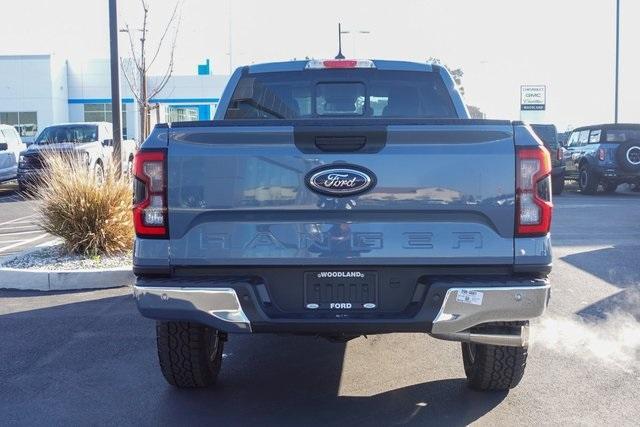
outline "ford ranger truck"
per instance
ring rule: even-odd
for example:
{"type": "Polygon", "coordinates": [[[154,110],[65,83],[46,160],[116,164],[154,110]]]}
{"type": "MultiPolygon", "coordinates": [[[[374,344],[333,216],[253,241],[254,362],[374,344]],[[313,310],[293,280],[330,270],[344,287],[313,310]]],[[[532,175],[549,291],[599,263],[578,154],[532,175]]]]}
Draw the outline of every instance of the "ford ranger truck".
{"type": "Polygon", "coordinates": [[[550,294],[551,245],[549,232],[552,213],[549,153],[524,123],[499,120],[472,120],[449,73],[441,66],[409,62],[349,59],[297,61],[246,66],[235,70],[221,98],[214,120],[157,125],[134,159],[135,299],[141,315],[157,320],[157,347],[161,371],[168,382],[177,387],[202,387],[214,384],[221,368],[223,347],[230,334],[270,333],[318,336],[341,342],[363,335],[410,332],[462,343],[462,360],[470,388],[482,390],[504,390],[517,386],[523,375],[527,357],[529,321],[544,314],[550,294]]]}

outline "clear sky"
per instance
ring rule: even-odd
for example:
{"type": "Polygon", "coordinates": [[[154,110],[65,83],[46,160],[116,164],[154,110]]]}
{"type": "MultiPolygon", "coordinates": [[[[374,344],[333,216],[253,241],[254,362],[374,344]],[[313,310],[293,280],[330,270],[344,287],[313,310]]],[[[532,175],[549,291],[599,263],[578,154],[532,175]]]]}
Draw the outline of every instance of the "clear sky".
{"type": "MultiPolygon", "coordinates": [[[[467,103],[479,106],[491,118],[519,119],[519,89],[521,84],[544,84],[548,86],[546,121],[556,123],[559,128],[613,120],[613,88],[615,41],[615,0],[338,0],[307,1],[301,0],[182,0],[182,19],[176,54],[177,74],[194,74],[197,64],[208,58],[212,60],[214,74],[227,74],[229,70],[229,38],[231,34],[233,67],[249,63],[309,57],[324,58],[336,55],[336,24],[341,21],[345,30],[367,30],[370,34],[358,34],[354,53],[354,36],[344,35],[344,51],[347,56],[424,61],[433,55],[453,67],[463,67],[467,103]]],[[[0,27],[0,54],[51,53],[72,59],[108,57],[108,0],[2,0],[3,23],[0,27]]],[[[640,122],[640,0],[621,0],[621,121],[640,122]]],[[[173,0],[149,0],[151,13],[151,39],[156,38],[173,5],[173,0]]],[[[120,25],[128,22],[135,27],[141,16],[139,1],[119,0],[120,25]]],[[[127,56],[127,36],[121,34],[121,55],[127,56]]]]}

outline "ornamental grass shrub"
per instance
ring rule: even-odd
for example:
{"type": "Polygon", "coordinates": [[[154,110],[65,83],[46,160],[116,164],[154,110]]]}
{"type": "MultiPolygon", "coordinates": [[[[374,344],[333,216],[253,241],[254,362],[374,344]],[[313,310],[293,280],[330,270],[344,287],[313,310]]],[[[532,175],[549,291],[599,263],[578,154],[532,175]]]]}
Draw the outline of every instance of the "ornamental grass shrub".
{"type": "Polygon", "coordinates": [[[113,255],[131,250],[134,236],[131,211],[132,195],[131,183],[128,177],[116,178],[113,168],[105,167],[102,174],[96,174],[95,168],[87,166],[87,162],[85,157],[67,153],[49,152],[43,154],[43,173],[32,192],[41,202],[38,208],[43,229],[51,234],[61,238],[65,247],[69,252],[88,256],[113,255]]]}

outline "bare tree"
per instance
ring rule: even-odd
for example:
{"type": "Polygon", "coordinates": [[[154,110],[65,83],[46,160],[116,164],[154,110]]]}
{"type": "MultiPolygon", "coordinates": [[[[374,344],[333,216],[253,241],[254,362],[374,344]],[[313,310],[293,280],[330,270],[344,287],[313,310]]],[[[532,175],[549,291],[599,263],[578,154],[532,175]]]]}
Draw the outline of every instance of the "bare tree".
{"type": "Polygon", "coordinates": [[[180,13],[180,2],[176,2],[169,19],[165,25],[157,44],[150,58],[147,57],[147,42],[149,7],[147,0],[140,0],[143,11],[142,27],[134,30],[127,23],[121,31],[128,33],[130,52],[130,59],[121,58],[120,62],[123,74],[132,92],[138,106],[139,113],[140,129],[139,137],[141,143],[147,137],[150,131],[150,113],[157,106],[152,106],[150,102],[167,84],[173,74],[174,66],[174,56],[181,18],[180,13]],[[153,82],[153,87],[149,87],[148,72],[155,62],[164,46],[165,42],[169,43],[169,58],[167,64],[159,78],[153,82]],[[136,40],[134,33],[141,33],[140,39],[136,40]]]}

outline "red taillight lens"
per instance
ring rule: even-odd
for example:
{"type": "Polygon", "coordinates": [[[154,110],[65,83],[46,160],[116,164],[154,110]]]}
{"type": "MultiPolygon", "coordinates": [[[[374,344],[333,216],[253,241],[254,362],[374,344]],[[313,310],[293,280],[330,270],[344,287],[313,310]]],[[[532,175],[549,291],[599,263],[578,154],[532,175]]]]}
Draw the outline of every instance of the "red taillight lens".
{"type": "Polygon", "coordinates": [[[551,200],[551,164],[549,152],[542,146],[532,148],[522,148],[517,150],[517,158],[516,215],[516,235],[520,237],[531,236],[539,236],[547,234],[550,228],[553,206],[551,200]]]}
{"type": "Polygon", "coordinates": [[[604,148],[599,148],[598,153],[598,158],[600,161],[604,161],[606,157],[606,152],[604,148]]]}
{"type": "Polygon", "coordinates": [[[147,237],[164,238],[168,236],[167,217],[166,176],[166,152],[162,150],[144,150],[138,152],[134,158],[133,173],[134,179],[133,221],[137,237],[147,237]]]}
{"type": "Polygon", "coordinates": [[[562,147],[558,147],[556,154],[556,159],[559,161],[563,160],[563,156],[564,154],[563,149],[562,147]]]}

